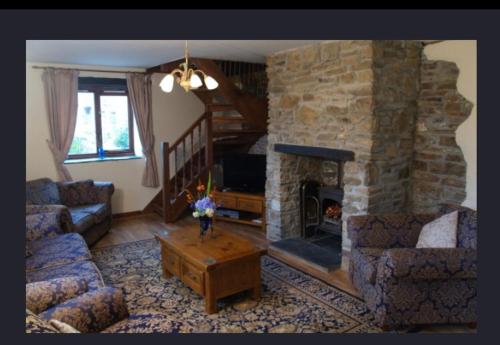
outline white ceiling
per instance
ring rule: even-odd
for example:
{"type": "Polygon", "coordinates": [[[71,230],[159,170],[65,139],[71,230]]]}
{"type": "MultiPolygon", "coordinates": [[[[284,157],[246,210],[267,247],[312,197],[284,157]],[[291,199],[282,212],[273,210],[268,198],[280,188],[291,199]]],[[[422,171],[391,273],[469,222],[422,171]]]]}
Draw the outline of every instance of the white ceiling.
{"type": "MultiPolygon", "coordinates": [[[[178,59],[183,57],[185,41],[181,40],[26,40],[26,62],[73,64],[147,68],[178,59]]],[[[273,53],[319,42],[322,40],[193,40],[188,42],[189,52],[191,56],[206,58],[265,63],[265,57],[273,53]]]]}

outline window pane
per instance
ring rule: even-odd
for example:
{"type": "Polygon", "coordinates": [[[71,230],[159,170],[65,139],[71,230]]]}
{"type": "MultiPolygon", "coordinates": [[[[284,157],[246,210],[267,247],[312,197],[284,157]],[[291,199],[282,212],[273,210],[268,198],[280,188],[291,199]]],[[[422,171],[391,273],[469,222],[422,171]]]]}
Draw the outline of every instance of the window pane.
{"type": "Polygon", "coordinates": [[[128,101],[127,96],[100,96],[101,113],[102,135],[103,148],[107,151],[120,150],[126,150],[130,148],[129,137],[129,126],[128,101]]]}
{"type": "Polygon", "coordinates": [[[75,133],[69,153],[70,155],[79,154],[91,154],[97,152],[96,137],[95,111],[94,98],[94,93],[88,92],[78,92],[78,106],[77,119],[75,133]]]}

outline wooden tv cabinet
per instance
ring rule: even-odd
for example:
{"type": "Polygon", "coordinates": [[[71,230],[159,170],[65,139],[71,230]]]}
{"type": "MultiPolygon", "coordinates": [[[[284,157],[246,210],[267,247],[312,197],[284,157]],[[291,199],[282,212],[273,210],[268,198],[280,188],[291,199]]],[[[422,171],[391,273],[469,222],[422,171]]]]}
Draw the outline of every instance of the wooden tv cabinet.
{"type": "Polygon", "coordinates": [[[238,192],[232,192],[214,191],[214,198],[216,203],[221,205],[221,207],[228,209],[247,212],[254,218],[260,218],[262,223],[253,222],[250,218],[252,217],[243,217],[239,219],[221,216],[214,216],[215,220],[227,221],[259,227],[261,230],[265,231],[265,197],[263,193],[259,194],[244,193],[238,192]]]}

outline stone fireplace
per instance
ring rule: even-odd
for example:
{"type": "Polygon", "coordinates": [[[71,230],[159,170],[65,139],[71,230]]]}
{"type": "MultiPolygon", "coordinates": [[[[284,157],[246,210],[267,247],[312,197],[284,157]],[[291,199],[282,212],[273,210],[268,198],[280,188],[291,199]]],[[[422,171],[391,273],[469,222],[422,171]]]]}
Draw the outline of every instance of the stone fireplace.
{"type": "MultiPolygon", "coordinates": [[[[341,179],[342,191],[340,228],[343,252],[347,255],[350,250],[350,242],[346,230],[346,220],[351,215],[390,211],[406,211],[410,204],[410,168],[413,158],[414,125],[416,120],[419,70],[421,46],[416,42],[404,41],[330,41],[272,55],[268,58],[269,106],[266,201],[267,205],[267,237],[272,241],[301,237],[300,210],[300,185],[303,180],[314,180],[325,186],[337,187],[339,162],[312,155],[297,155],[275,149],[282,144],[350,152],[353,158],[344,160],[341,179]]],[[[322,205],[321,213],[322,219],[326,211],[322,205]]],[[[339,202],[330,196],[328,200],[339,202]]]]}

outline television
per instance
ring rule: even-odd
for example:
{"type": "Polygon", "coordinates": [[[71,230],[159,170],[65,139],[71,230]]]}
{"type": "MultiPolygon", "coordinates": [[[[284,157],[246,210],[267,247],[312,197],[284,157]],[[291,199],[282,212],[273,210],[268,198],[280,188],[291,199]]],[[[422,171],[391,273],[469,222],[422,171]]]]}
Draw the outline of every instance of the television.
{"type": "Polygon", "coordinates": [[[222,160],[223,183],[224,189],[228,189],[232,191],[254,193],[261,193],[265,191],[266,171],[266,155],[254,154],[232,154],[230,155],[226,155],[222,160]]]}

